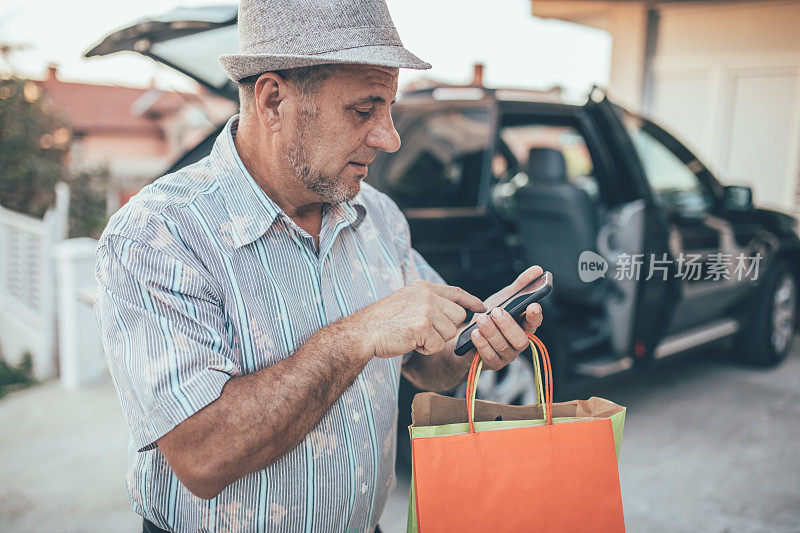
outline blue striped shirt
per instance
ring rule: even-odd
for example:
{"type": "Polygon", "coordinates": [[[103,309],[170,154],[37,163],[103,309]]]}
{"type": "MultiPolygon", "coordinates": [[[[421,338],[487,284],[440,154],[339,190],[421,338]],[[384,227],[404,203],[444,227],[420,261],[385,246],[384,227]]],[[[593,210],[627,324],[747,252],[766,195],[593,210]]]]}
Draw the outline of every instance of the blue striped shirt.
{"type": "Polygon", "coordinates": [[[315,331],[368,305],[418,278],[442,283],[441,279],[411,247],[408,223],[391,199],[364,183],[356,199],[338,204],[324,204],[319,250],[311,236],[293,222],[256,184],[242,164],[233,142],[239,116],[233,116],[219,136],[209,157],[149,184],[112,216],[98,244],[96,275],[100,291],[94,304],[107,361],[130,431],[127,483],[133,510],[168,531],[371,531],[377,524],[394,480],[398,391],[402,358],[373,358],[353,383],[298,446],[268,468],[244,476],[211,500],[200,499],[184,488],[171,469],[154,441],[218,397],[227,379],[258,371],[283,359],[299,349],[315,331]]]}

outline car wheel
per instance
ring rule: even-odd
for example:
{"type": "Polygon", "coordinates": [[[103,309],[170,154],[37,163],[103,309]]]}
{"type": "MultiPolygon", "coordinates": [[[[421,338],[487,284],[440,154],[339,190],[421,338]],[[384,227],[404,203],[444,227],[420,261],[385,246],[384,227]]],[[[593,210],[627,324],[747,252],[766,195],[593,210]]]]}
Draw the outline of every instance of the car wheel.
{"type": "Polygon", "coordinates": [[[750,323],[744,325],[739,356],[744,362],[765,366],[777,364],[785,358],[790,348],[796,329],[797,297],[797,282],[787,262],[780,262],[768,273],[751,315],[750,323]]]}
{"type": "Polygon", "coordinates": [[[420,391],[404,377],[401,376],[400,380],[398,404],[398,424],[396,465],[402,470],[408,471],[412,463],[412,452],[408,427],[411,423],[411,407],[414,396],[420,391]]]}
{"type": "MultiPolygon", "coordinates": [[[[537,403],[534,380],[535,376],[529,348],[509,364],[497,371],[484,370],[479,377],[477,385],[477,398],[509,405],[531,405],[537,403]]],[[[461,398],[466,397],[466,383],[461,383],[454,396],[461,398]]]]}

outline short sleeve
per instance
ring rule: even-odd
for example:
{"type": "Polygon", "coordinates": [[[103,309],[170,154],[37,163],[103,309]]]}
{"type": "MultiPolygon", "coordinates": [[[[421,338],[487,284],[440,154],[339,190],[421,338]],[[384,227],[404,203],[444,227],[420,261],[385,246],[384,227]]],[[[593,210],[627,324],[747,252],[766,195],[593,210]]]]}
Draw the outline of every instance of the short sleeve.
{"type": "Polygon", "coordinates": [[[241,373],[227,338],[224,314],[209,274],[163,250],[123,236],[114,234],[105,236],[98,245],[96,271],[98,291],[93,312],[100,328],[105,355],[136,449],[142,451],[154,448],[158,439],[180,423],[219,397],[226,380],[241,373]]]}

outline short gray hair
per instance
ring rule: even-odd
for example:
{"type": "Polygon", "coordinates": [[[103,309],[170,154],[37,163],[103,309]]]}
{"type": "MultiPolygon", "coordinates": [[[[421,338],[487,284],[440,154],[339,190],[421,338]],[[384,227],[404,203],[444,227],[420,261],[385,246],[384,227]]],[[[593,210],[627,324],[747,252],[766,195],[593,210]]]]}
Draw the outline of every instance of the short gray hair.
{"type": "MultiPolygon", "coordinates": [[[[323,82],[343,66],[336,64],[324,64],[273,71],[288,82],[296,86],[304,99],[313,96],[317,93],[323,82]]],[[[255,84],[261,74],[258,74],[244,78],[238,82],[240,109],[242,113],[249,112],[253,104],[255,84]]]]}

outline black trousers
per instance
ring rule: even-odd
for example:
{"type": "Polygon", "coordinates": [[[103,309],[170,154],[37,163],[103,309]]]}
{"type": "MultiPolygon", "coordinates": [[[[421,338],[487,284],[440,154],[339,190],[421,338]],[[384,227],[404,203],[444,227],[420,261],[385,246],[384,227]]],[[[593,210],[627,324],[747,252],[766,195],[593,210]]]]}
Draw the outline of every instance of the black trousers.
{"type": "MultiPolygon", "coordinates": [[[[143,519],[143,533],[170,533],[160,528],[151,522],[146,519],[143,519]]],[[[382,533],[380,527],[376,525],[375,533],[382,533]]]]}

